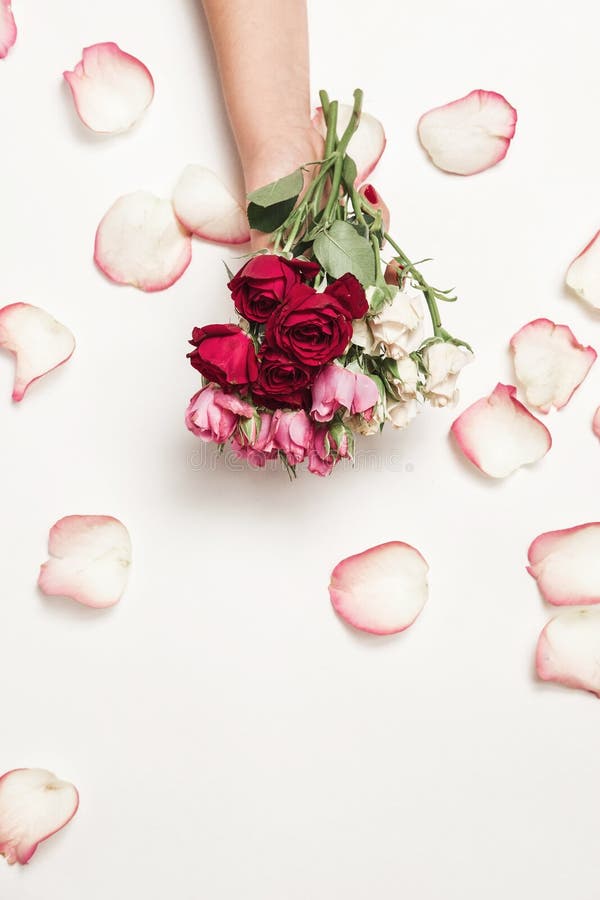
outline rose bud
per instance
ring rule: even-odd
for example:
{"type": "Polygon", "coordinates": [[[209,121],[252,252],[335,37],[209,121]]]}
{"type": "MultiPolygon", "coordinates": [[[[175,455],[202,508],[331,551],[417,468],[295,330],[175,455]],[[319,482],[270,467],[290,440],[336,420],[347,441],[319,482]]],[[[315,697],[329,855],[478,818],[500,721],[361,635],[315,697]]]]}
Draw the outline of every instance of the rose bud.
{"type": "Polygon", "coordinates": [[[282,301],[292,286],[304,280],[312,280],[320,270],[318,263],[296,258],[288,260],[275,254],[261,254],[251,258],[230,281],[228,285],[237,311],[248,321],[263,323],[267,321],[273,311],[282,301]]]}
{"type": "Polygon", "coordinates": [[[385,270],[384,277],[386,283],[392,285],[397,285],[401,287],[402,282],[404,278],[404,268],[400,262],[396,259],[392,259],[387,265],[385,270]]]}
{"type": "Polygon", "coordinates": [[[365,198],[370,205],[372,207],[376,210],[380,210],[382,215],[383,231],[389,231],[390,223],[390,215],[388,207],[376,190],[371,184],[364,184],[360,189],[359,194],[365,198]]]}
{"type": "Polygon", "coordinates": [[[192,339],[190,342],[196,349],[188,354],[191,363],[207,380],[215,382],[224,387],[235,386],[243,389],[255,381],[258,374],[258,365],[254,343],[250,337],[238,326],[225,324],[217,324],[193,329],[192,339]]]}

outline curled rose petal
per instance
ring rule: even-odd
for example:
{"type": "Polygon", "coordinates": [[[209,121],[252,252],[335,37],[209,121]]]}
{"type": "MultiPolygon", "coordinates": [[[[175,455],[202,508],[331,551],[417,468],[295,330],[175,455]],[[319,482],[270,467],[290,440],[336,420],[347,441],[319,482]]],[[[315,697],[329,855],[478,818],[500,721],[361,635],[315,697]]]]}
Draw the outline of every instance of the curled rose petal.
{"type": "Polygon", "coordinates": [[[575,527],[543,533],[534,540],[529,549],[528,556],[529,565],[527,570],[536,580],[540,591],[545,600],[554,605],[587,605],[600,602],[600,523],[587,523],[575,527]]]}
{"type": "Polygon", "coordinates": [[[120,197],[105,214],[98,227],[95,240],[94,259],[101,271],[114,281],[121,284],[129,284],[147,292],[161,291],[169,287],[181,277],[191,261],[191,237],[176,217],[170,201],[159,198],[146,191],[138,191],[120,197]]]}
{"type": "Polygon", "coordinates": [[[581,608],[564,610],[548,622],[539,637],[536,654],[536,670],[540,679],[559,683],[567,687],[585,690],[600,696],[600,666],[597,662],[600,658],[600,608],[581,608]]]}
{"type": "Polygon", "coordinates": [[[549,412],[552,406],[559,410],[565,406],[577,388],[585,378],[597,357],[596,351],[591,347],[585,347],[578,342],[568,326],[558,325],[544,317],[528,323],[511,338],[510,347],[513,354],[516,376],[524,391],[526,403],[544,413],[549,412]]]}
{"type": "Polygon", "coordinates": [[[470,175],[478,173],[498,163],[505,157],[516,128],[517,112],[500,93],[482,90],[474,90],[464,97],[428,111],[419,119],[418,132],[420,142],[436,166],[445,171],[461,175],[470,175]]]}
{"type": "Polygon", "coordinates": [[[183,171],[175,188],[173,196],[173,205],[176,216],[188,231],[203,239],[220,243],[233,244],[247,243],[250,238],[249,225],[244,211],[238,202],[214,172],[200,165],[188,165],[183,171]]]}
{"type": "Polygon", "coordinates": [[[483,472],[491,477],[498,478],[506,477],[522,466],[536,462],[546,454],[551,446],[552,440],[548,429],[537,419],[515,398],[516,390],[514,386],[498,384],[491,394],[468,407],[453,423],[451,431],[464,455],[483,472]]]}
{"type": "Polygon", "coordinates": [[[82,122],[93,131],[101,133],[118,133],[129,129],[141,116],[153,99],[154,85],[152,77],[146,66],[137,58],[123,51],[113,42],[104,42],[84,48],[81,61],[77,63],[73,71],[65,71],[63,75],[71,90],[76,110],[82,122]]]}
{"type": "Polygon", "coordinates": [[[388,206],[372,184],[364,184],[360,189],[359,194],[364,197],[367,202],[375,209],[381,211],[383,228],[385,232],[389,231],[390,225],[390,214],[388,206]]]}
{"type": "Polygon", "coordinates": [[[581,299],[595,309],[600,309],[600,230],[592,239],[577,257],[570,264],[566,277],[566,283],[581,299]]]}
{"type": "Polygon", "coordinates": [[[0,0],[0,59],[5,58],[11,47],[15,44],[17,36],[17,29],[11,7],[11,0],[0,0]]]}
{"type": "Polygon", "coordinates": [[[70,330],[56,320],[43,309],[24,303],[18,302],[0,309],[0,346],[14,354],[16,361],[15,376],[12,397],[13,401],[20,401],[31,383],[70,359],[75,347],[75,340],[70,330]]]}
{"type": "MultiPolygon", "coordinates": [[[[357,170],[356,185],[361,184],[375,168],[386,146],[386,138],[382,124],[374,117],[362,111],[357,131],[352,135],[348,149],[349,154],[356,164],[357,170]]],[[[338,136],[342,135],[350,120],[352,109],[350,105],[340,104],[338,109],[337,130],[338,136]]],[[[313,115],[312,124],[325,139],[327,130],[323,114],[322,107],[318,107],[313,115]]]]}
{"type": "Polygon", "coordinates": [[[64,827],[73,817],[78,809],[79,797],[76,788],[68,782],[59,780],[54,774],[46,770],[33,768],[22,768],[7,772],[0,779],[0,852],[10,865],[17,863],[24,865],[31,859],[39,844],[64,827]]]}
{"type": "Polygon", "coordinates": [[[329,587],[331,602],[337,613],[350,624],[361,630],[375,634],[390,634],[402,631],[413,623],[424,607],[428,594],[427,579],[428,565],[422,556],[414,547],[402,542],[394,541],[377,546],[343,560],[333,570],[329,587]]]}
{"type": "Polygon", "coordinates": [[[60,519],[50,530],[48,549],[51,558],[41,566],[38,584],[43,593],[49,596],[65,596],[90,607],[101,608],[113,605],[119,601],[126,586],[131,562],[131,543],[127,528],[118,520],[109,516],[83,515],[72,515],[60,519]]]}
{"type": "Polygon", "coordinates": [[[599,406],[594,415],[592,422],[592,428],[595,435],[600,438],[600,408],[599,406]]]}

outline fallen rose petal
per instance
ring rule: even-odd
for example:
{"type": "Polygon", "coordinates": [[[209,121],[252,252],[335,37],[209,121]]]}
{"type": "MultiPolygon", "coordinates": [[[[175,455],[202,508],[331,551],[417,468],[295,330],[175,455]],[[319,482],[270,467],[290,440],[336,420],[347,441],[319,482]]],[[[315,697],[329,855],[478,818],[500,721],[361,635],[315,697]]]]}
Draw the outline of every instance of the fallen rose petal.
{"type": "Polygon", "coordinates": [[[451,430],[461,450],[469,460],[483,472],[491,477],[498,478],[506,477],[522,466],[536,462],[546,454],[551,446],[552,440],[548,429],[537,419],[515,398],[516,390],[514,386],[498,384],[491,394],[468,407],[453,423],[451,430]]]}
{"type": "Polygon", "coordinates": [[[11,47],[15,44],[17,36],[17,29],[11,7],[11,0],[0,0],[0,59],[5,58],[11,47]]]}
{"type": "Polygon", "coordinates": [[[545,600],[554,605],[586,605],[600,602],[600,523],[587,523],[575,527],[543,533],[534,540],[529,549],[528,556],[529,565],[527,570],[536,580],[540,591],[545,600]]]}
{"type": "Polygon", "coordinates": [[[188,165],[183,171],[175,188],[173,196],[173,205],[176,216],[186,229],[202,239],[219,243],[232,244],[247,243],[250,239],[249,225],[244,210],[214,172],[200,165],[188,165]]]}
{"type": "Polygon", "coordinates": [[[539,637],[536,654],[536,668],[539,678],[545,681],[553,681],[568,687],[590,691],[600,697],[600,608],[585,608],[564,610],[548,622],[539,637]]]}
{"type": "Polygon", "coordinates": [[[152,77],[146,66],[137,58],[123,51],[113,42],[104,42],[84,48],[81,61],[77,63],[73,71],[65,71],[63,75],[71,90],[76,110],[82,122],[93,131],[101,133],[119,133],[127,130],[139,119],[153,99],[154,85],[152,77]]]}
{"type": "Polygon", "coordinates": [[[47,770],[32,768],[22,768],[7,772],[0,779],[0,852],[10,865],[17,863],[24,865],[31,859],[39,844],[64,827],[73,817],[78,809],[79,797],[76,788],[70,783],[57,779],[55,775],[47,770]]]}
{"type": "Polygon", "coordinates": [[[169,287],[181,277],[191,261],[191,237],[176,217],[170,201],[159,198],[146,191],[138,191],[120,197],[107,212],[98,226],[95,242],[94,259],[99,268],[112,280],[118,283],[132,285],[146,292],[160,291],[169,287]]]}
{"type": "MultiPolygon", "coordinates": [[[[386,146],[386,139],[383,127],[379,120],[367,113],[362,112],[357,130],[353,133],[348,149],[348,153],[355,163],[357,168],[357,176],[354,184],[361,184],[375,168],[386,146]]],[[[352,110],[352,105],[340,104],[338,108],[337,127],[337,135],[341,136],[349,123],[352,110]]],[[[325,138],[327,132],[322,107],[318,107],[313,115],[312,122],[317,131],[325,138]]]]}
{"type": "Polygon", "coordinates": [[[595,309],[600,309],[600,231],[598,231],[592,239],[577,257],[573,260],[568,269],[566,277],[566,283],[578,296],[595,309]]]}
{"type": "Polygon", "coordinates": [[[101,608],[113,605],[119,601],[126,586],[131,562],[131,543],[127,528],[118,520],[109,516],[72,515],[60,519],[50,530],[48,549],[51,558],[41,566],[38,584],[43,593],[50,596],[65,596],[90,607],[101,608]]]}
{"type": "Polygon", "coordinates": [[[511,338],[510,347],[513,354],[516,376],[524,391],[526,403],[544,413],[549,412],[552,406],[559,410],[565,406],[577,388],[585,378],[597,357],[596,351],[591,347],[585,347],[578,342],[568,326],[558,325],[544,317],[528,323],[511,338]]]}
{"type": "Polygon", "coordinates": [[[419,119],[418,132],[420,142],[436,166],[445,171],[461,175],[476,174],[500,162],[505,156],[516,129],[517,112],[500,93],[481,90],[474,90],[464,97],[428,111],[419,119]]]}
{"type": "Polygon", "coordinates": [[[18,401],[22,399],[30,384],[68,360],[75,349],[75,338],[68,328],[57,321],[42,308],[19,302],[0,308],[0,346],[14,354],[16,363],[12,400],[18,401]]]}
{"type": "Polygon", "coordinates": [[[600,408],[599,406],[594,415],[592,422],[592,428],[595,435],[600,438],[600,408]]]}
{"type": "Polygon", "coordinates": [[[350,624],[361,630],[375,634],[390,634],[402,631],[413,623],[423,608],[428,596],[427,579],[428,565],[420,553],[413,547],[405,543],[394,541],[377,546],[343,560],[333,570],[329,587],[331,602],[337,613],[350,624]]]}

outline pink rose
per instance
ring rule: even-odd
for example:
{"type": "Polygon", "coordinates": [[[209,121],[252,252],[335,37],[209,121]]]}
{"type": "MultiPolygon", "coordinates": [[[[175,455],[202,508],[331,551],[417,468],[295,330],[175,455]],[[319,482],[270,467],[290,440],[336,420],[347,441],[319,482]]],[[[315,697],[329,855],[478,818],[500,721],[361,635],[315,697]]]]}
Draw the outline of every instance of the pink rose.
{"type": "Polygon", "coordinates": [[[253,407],[241,400],[237,395],[226,393],[213,385],[208,385],[193,396],[187,409],[185,417],[186,424],[189,430],[206,442],[224,443],[233,433],[238,423],[240,417],[251,417],[254,413],[253,407]]]}
{"type": "Polygon", "coordinates": [[[239,428],[232,441],[232,448],[238,458],[246,459],[251,466],[263,468],[267,460],[277,457],[277,449],[274,445],[273,436],[273,413],[264,411],[260,413],[259,418],[255,417],[239,428]]]}
{"type": "Polygon", "coordinates": [[[309,456],[308,469],[311,473],[323,476],[328,475],[339,460],[345,458],[352,458],[351,445],[348,430],[342,425],[337,425],[330,431],[327,426],[315,427],[312,447],[309,456]]]}
{"type": "Polygon", "coordinates": [[[312,403],[311,414],[316,421],[323,422],[330,421],[340,407],[344,407],[352,414],[360,413],[373,408],[379,400],[379,392],[374,380],[361,373],[355,373],[348,369],[337,365],[329,365],[324,368],[314,381],[312,388],[312,403]]]}
{"type": "Polygon", "coordinates": [[[285,453],[289,465],[295,465],[303,461],[311,448],[313,437],[313,425],[305,410],[291,411],[277,410],[273,415],[273,441],[275,447],[285,453]]]}

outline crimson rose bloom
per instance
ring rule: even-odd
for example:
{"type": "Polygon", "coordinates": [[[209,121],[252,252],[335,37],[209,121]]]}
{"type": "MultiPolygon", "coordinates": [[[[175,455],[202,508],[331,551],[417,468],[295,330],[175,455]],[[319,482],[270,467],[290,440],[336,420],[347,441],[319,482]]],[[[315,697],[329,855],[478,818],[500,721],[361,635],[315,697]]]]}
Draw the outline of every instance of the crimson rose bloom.
{"type": "Polygon", "coordinates": [[[317,263],[295,258],[289,260],[273,254],[261,254],[250,259],[228,284],[237,311],[247,320],[260,323],[266,322],[272,312],[281,302],[291,287],[305,279],[313,279],[321,268],[317,263]]]}
{"type": "Polygon", "coordinates": [[[290,407],[299,408],[309,403],[310,399],[308,388],[314,375],[314,371],[309,367],[295,360],[289,358],[279,350],[267,347],[261,355],[258,377],[252,388],[252,393],[255,401],[270,408],[290,407]]]}
{"type": "Polygon", "coordinates": [[[324,292],[319,293],[309,286],[300,284],[291,288],[284,301],[273,313],[266,325],[266,341],[273,348],[277,348],[307,366],[317,367],[327,363],[343,354],[352,336],[352,319],[363,317],[369,308],[363,288],[354,276],[348,273],[327,287],[324,292]]]}
{"type": "Polygon", "coordinates": [[[258,372],[258,364],[254,344],[251,338],[238,326],[226,324],[217,324],[193,329],[192,339],[190,342],[196,349],[188,354],[192,366],[202,373],[209,381],[218,383],[221,387],[234,386],[245,388],[256,379],[258,372]]]}

